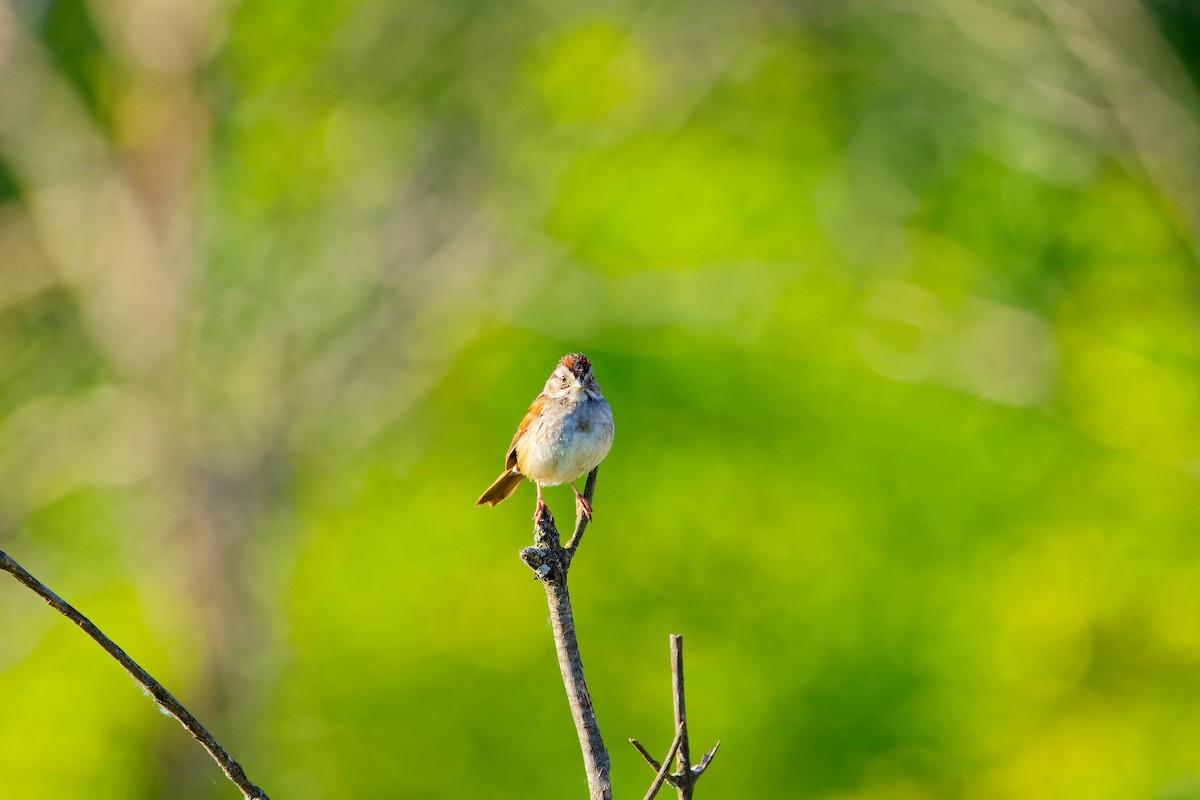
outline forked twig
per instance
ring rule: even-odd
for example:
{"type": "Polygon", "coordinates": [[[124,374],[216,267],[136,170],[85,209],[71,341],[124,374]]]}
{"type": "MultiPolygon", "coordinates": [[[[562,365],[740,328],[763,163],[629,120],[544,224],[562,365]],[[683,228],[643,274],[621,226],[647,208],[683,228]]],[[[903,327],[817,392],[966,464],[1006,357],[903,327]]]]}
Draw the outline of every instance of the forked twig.
{"type": "Polygon", "coordinates": [[[237,786],[246,800],[269,800],[264,791],[249,780],[243,769],[187,709],[168,691],[86,617],[34,577],[4,552],[0,550],[0,569],[9,573],[19,582],[40,596],[53,608],[79,627],[108,653],[129,674],[148,692],[163,710],[178,721],[205,749],[221,768],[229,780],[237,786]]]}
{"type": "MultiPolygon", "coordinates": [[[[662,784],[670,772],[670,764],[680,746],[683,739],[686,735],[686,730],[681,728],[677,733],[668,752],[658,770],[654,780],[642,800],[654,800],[662,784]]],[[[649,756],[642,750],[644,756],[649,756]]],[[[641,750],[640,745],[634,744],[641,750]]]]}
{"type": "Polygon", "coordinates": [[[683,652],[682,636],[672,634],[670,638],[672,669],[672,689],[674,712],[677,736],[670,753],[661,765],[650,754],[636,739],[629,739],[632,744],[657,773],[652,789],[656,793],[663,779],[677,789],[679,800],[691,800],[695,784],[708,768],[720,745],[719,741],[704,755],[700,764],[694,767],[690,766],[690,757],[684,689],[683,652]],[[670,761],[678,755],[678,767],[676,772],[670,774],[670,761]]]}

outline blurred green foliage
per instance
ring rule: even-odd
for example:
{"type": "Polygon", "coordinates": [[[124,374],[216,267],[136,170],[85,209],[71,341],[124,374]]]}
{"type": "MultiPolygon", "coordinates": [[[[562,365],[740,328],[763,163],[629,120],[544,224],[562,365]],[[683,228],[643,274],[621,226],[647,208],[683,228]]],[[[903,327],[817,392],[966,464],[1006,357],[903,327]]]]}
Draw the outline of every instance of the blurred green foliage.
{"type": "MultiPolygon", "coordinates": [[[[1200,18],[1183,0],[1070,4],[1063,0],[937,0],[931,3],[543,3],[158,0],[0,0],[0,546],[80,608],[173,690],[275,798],[579,798],[586,790],[541,596],[515,552],[530,539],[531,488],[491,511],[474,508],[526,406],[563,352],[589,353],[619,428],[572,584],[585,662],[621,797],[640,797],[651,776],[624,738],[665,750],[671,735],[667,633],[686,634],[693,747],[725,742],[699,793],[704,798],[806,797],[827,800],[1200,798],[1200,341],[1197,311],[1200,217],[1200,18]]],[[[0,765],[6,798],[232,798],[207,757],[79,633],[9,581],[0,585],[0,765]]],[[[547,494],[565,518],[569,488],[547,494]]]]}

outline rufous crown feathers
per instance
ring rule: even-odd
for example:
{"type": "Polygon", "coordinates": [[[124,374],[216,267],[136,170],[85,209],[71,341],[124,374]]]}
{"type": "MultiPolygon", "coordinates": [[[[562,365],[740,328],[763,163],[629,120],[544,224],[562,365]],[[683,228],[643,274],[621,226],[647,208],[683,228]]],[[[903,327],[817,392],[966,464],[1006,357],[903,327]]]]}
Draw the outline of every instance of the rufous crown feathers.
{"type": "Polygon", "coordinates": [[[565,356],[561,359],[560,363],[565,366],[578,378],[582,380],[592,368],[589,360],[584,354],[578,353],[573,353],[565,356]]]}

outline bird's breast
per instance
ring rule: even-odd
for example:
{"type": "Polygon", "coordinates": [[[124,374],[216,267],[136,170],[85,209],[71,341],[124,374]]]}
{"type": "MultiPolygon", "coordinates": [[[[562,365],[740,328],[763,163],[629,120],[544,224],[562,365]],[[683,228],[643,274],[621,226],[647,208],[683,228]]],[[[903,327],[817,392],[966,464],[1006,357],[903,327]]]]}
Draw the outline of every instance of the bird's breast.
{"type": "Polygon", "coordinates": [[[605,400],[589,400],[563,405],[555,404],[544,412],[517,446],[517,466],[523,474],[544,485],[555,485],[571,481],[594,468],[601,462],[611,448],[614,431],[611,409],[605,400]]]}

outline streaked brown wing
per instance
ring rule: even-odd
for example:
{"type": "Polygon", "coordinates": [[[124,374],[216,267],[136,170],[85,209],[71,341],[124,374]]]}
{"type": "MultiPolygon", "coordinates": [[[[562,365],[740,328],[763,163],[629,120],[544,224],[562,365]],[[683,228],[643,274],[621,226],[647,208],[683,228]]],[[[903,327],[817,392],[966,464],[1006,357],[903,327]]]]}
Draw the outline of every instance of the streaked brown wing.
{"type": "Polygon", "coordinates": [[[517,461],[516,447],[518,442],[528,430],[536,419],[541,415],[544,406],[549,398],[544,394],[540,394],[531,404],[526,414],[513,437],[506,455],[505,468],[510,469],[515,468],[517,461]]]}

